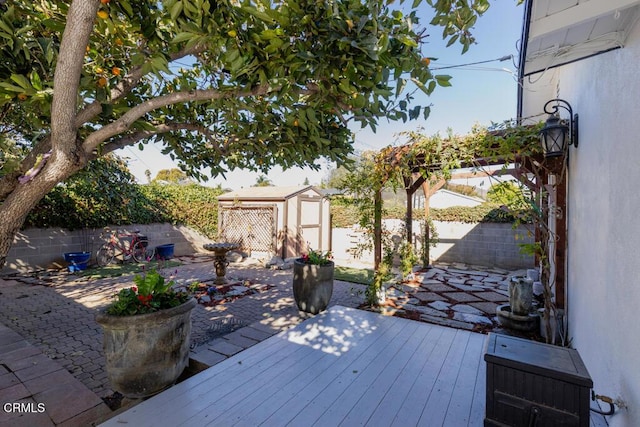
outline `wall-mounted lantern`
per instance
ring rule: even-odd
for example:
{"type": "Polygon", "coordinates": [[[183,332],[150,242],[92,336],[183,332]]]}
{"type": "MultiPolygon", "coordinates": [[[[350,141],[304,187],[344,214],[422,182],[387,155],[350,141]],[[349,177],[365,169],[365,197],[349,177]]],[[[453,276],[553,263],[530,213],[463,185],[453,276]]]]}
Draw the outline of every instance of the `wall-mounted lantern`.
{"type": "Polygon", "coordinates": [[[540,134],[544,154],[546,158],[562,156],[566,151],[568,145],[574,145],[577,149],[578,143],[578,114],[574,115],[571,107],[569,103],[561,99],[554,99],[547,102],[544,106],[544,112],[550,114],[540,134]],[[559,113],[560,108],[565,109],[569,114],[568,125],[566,120],[561,119],[559,113]]]}

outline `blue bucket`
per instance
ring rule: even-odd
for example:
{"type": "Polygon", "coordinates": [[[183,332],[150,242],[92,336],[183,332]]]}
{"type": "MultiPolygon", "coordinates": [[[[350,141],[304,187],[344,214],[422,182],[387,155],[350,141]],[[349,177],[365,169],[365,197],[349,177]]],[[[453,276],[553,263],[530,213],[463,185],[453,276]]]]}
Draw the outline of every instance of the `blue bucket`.
{"type": "Polygon", "coordinates": [[[91,252],[72,252],[68,253],[64,253],[64,258],[67,263],[69,263],[68,268],[69,272],[81,271],[86,269],[89,260],[91,256],[91,252]]]}
{"type": "Polygon", "coordinates": [[[169,259],[173,257],[174,253],[174,248],[175,244],[171,243],[172,244],[167,244],[156,246],[156,257],[159,259],[169,259]]]}

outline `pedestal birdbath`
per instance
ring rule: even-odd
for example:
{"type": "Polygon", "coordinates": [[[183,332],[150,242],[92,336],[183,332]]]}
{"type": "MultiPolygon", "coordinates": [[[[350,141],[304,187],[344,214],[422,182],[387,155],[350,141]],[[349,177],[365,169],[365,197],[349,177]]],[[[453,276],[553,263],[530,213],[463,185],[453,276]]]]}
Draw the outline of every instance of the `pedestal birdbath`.
{"type": "Polygon", "coordinates": [[[235,243],[222,242],[220,243],[212,243],[204,244],[203,247],[205,249],[214,252],[214,264],[216,272],[216,284],[222,284],[226,283],[225,274],[226,276],[227,267],[229,263],[226,258],[228,252],[239,248],[239,245],[235,243]]]}

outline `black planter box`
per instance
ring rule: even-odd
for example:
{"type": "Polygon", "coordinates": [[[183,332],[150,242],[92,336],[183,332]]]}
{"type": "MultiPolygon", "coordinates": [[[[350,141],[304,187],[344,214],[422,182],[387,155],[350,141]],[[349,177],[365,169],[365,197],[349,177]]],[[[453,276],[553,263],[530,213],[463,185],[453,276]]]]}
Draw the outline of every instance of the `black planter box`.
{"type": "Polygon", "coordinates": [[[589,426],[590,390],[593,386],[590,375],[576,350],[498,334],[489,334],[484,356],[487,366],[486,391],[486,413],[484,426],[589,426]]]}

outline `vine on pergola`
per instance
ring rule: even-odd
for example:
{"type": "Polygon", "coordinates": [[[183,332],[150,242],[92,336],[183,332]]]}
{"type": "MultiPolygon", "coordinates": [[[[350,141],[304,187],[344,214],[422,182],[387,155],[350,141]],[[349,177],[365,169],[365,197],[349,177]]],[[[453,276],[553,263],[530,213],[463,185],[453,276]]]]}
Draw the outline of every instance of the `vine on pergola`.
{"type": "MultiPolygon", "coordinates": [[[[377,273],[381,270],[382,254],[382,207],[381,190],[391,185],[395,190],[402,186],[407,192],[407,241],[411,240],[411,195],[425,183],[432,185],[450,179],[455,170],[470,168],[477,173],[491,176],[497,174],[509,174],[515,177],[524,191],[528,209],[510,213],[517,218],[515,225],[525,224],[536,241],[532,244],[521,244],[524,253],[534,255],[541,268],[541,277],[545,287],[545,317],[549,320],[549,310],[555,310],[554,302],[551,297],[554,284],[564,285],[564,274],[561,269],[556,269],[556,275],[551,277],[551,260],[559,255],[556,265],[561,265],[563,258],[564,226],[559,224],[557,233],[549,225],[550,212],[556,214],[564,208],[563,198],[556,206],[549,205],[549,195],[556,194],[561,198],[565,184],[566,164],[563,157],[555,159],[544,159],[538,135],[543,124],[520,125],[513,121],[508,121],[488,129],[476,125],[468,135],[426,136],[420,131],[401,133],[408,140],[406,145],[386,147],[370,158],[362,159],[364,165],[346,179],[352,183],[351,195],[361,200],[362,223],[374,219],[372,228],[375,266],[377,273]],[[490,171],[487,166],[503,165],[500,169],[490,171]],[[557,176],[553,183],[547,182],[550,175],[557,176]]],[[[562,289],[558,289],[557,302],[563,304],[564,294],[562,289]]],[[[379,279],[373,283],[373,287],[382,285],[379,279]]],[[[373,289],[369,293],[374,295],[378,289],[373,289]]],[[[386,271],[389,266],[383,265],[382,270],[386,271]]],[[[428,244],[428,236],[422,244],[428,244]]],[[[561,219],[565,215],[555,215],[561,219]]],[[[504,205],[505,210],[511,209],[504,205]]]]}
{"type": "MultiPolygon", "coordinates": [[[[400,134],[408,140],[407,144],[395,147],[389,146],[381,150],[376,156],[372,173],[371,182],[378,182],[378,190],[391,181],[397,188],[402,184],[411,195],[424,183],[434,184],[450,179],[452,172],[462,168],[469,168],[480,173],[486,165],[503,165],[503,173],[511,164],[518,164],[529,159],[541,159],[542,150],[537,140],[541,125],[527,126],[518,125],[511,120],[494,126],[490,130],[476,125],[469,134],[461,136],[449,133],[445,138],[438,134],[430,136],[424,135],[421,130],[413,132],[407,132],[400,134]]],[[[411,232],[410,221],[407,221],[407,234],[411,232]]],[[[376,259],[376,266],[380,259],[379,255],[376,259]]],[[[408,209],[408,216],[412,212],[408,209]]],[[[376,254],[380,254],[379,247],[376,254]]]]}
{"type": "MultiPolygon", "coordinates": [[[[544,286],[544,316],[547,332],[547,340],[551,339],[551,313],[556,311],[556,303],[564,304],[564,289],[557,288],[556,300],[552,298],[555,285],[564,286],[564,273],[562,268],[556,268],[555,276],[550,275],[552,261],[561,266],[564,259],[564,190],[566,183],[566,163],[564,157],[544,159],[538,135],[543,124],[520,125],[511,120],[487,129],[476,125],[469,134],[462,136],[450,134],[443,138],[439,135],[425,136],[420,131],[403,133],[409,143],[399,147],[387,147],[381,150],[376,157],[372,181],[380,183],[375,197],[374,254],[377,271],[381,260],[381,216],[382,202],[379,192],[386,182],[403,183],[407,194],[407,241],[411,240],[411,195],[424,183],[434,184],[450,179],[453,171],[463,168],[468,168],[491,177],[492,173],[487,170],[486,166],[503,165],[499,172],[512,174],[518,181],[524,191],[529,208],[523,211],[511,212],[517,219],[514,227],[524,223],[529,226],[529,233],[535,237],[535,243],[520,245],[523,252],[534,256],[541,268],[541,280],[544,286]],[[556,227],[550,227],[551,215],[555,216],[556,227]],[[549,200],[549,195],[559,198],[553,202],[549,200]],[[553,181],[548,180],[551,175],[556,176],[553,181]]],[[[428,236],[423,243],[428,244],[428,236]]],[[[428,221],[428,202],[426,208],[428,221]]]]}

